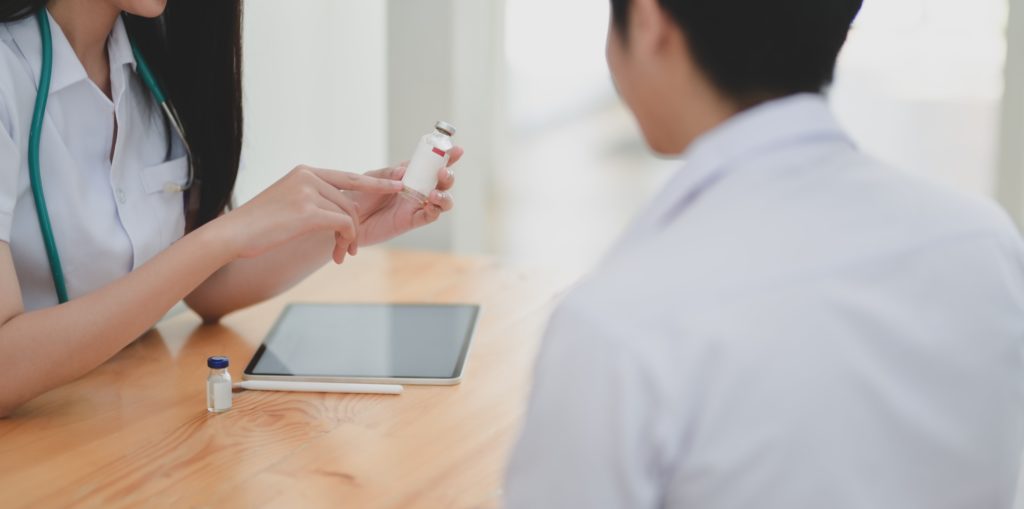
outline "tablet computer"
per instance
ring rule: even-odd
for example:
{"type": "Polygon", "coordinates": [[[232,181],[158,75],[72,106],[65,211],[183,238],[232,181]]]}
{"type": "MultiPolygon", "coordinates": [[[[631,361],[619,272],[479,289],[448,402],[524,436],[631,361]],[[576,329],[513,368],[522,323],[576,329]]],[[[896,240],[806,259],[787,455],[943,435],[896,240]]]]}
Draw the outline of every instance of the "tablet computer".
{"type": "Polygon", "coordinates": [[[245,369],[243,379],[251,380],[389,383],[439,385],[451,385],[460,383],[480,311],[476,304],[291,304],[283,312],[245,369]]]}

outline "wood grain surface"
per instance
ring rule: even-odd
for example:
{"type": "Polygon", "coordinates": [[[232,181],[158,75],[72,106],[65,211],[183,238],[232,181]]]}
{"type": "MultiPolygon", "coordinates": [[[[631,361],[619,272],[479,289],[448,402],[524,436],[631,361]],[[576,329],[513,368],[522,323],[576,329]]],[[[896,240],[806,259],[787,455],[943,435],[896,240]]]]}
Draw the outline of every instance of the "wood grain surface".
{"type": "Polygon", "coordinates": [[[229,316],[219,325],[203,326],[191,312],[166,321],[82,379],[37,398],[0,423],[0,508],[94,507],[357,508],[496,508],[503,466],[518,427],[528,389],[530,369],[543,326],[556,299],[570,282],[558,274],[503,267],[491,259],[370,249],[340,267],[329,266],[280,297],[229,316]],[[236,392],[233,409],[222,415],[208,415],[205,406],[206,357],[213,355],[230,355],[232,377],[238,381],[248,360],[286,303],[293,302],[473,302],[483,304],[483,313],[462,385],[447,387],[408,386],[402,396],[236,392]]]}

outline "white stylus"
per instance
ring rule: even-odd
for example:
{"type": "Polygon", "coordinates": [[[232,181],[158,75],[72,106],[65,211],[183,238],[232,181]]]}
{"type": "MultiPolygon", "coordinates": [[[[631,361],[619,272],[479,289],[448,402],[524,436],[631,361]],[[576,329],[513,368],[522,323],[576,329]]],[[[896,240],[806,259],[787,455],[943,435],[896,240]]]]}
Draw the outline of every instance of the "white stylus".
{"type": "Polygon", "coordinates": [[[265,381],[245,380],[234,385],[236,387],[248,390],[270,391],[305,392],[338,393],[384,394],[398,395],[403,392],[403,385],[323,382],[298,382],[276,381],[265,381]]]}

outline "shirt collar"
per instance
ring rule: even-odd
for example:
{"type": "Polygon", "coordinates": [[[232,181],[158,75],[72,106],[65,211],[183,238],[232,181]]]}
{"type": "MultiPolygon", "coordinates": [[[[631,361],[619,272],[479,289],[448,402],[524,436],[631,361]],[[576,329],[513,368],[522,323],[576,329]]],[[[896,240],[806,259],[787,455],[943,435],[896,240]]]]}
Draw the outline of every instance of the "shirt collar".
{"type": "MultiPolygon", "coordinates": [[[[51,94],[59,91],[80,81],[90,79],[61,28],[49,13],[48,18],[52,40],[52,50],[53,62],[50,89],[51,94]]],[[[35,14],[8,25],[12,37],[29,65],[37,86],[40,78],[42,61],[42,45],[41,36],[35,14]]],[[[122,65],[135,63],[124,25],[119,16],[108,41],[108,53],[112,70],[122,65]]]]}
{"type": "Polygon", "coordinates": [[[121,16],[118,16],[108,41],[108,52],[111,68],[114,69],[124,65],[130,64],[134,67],[136,63],[129,38],[121,16]]]}
{"type": "Polygon", "coordinates": [[[791,145],[826,140],[853,143],[837,123],[822,95],[805,93],[770,101],[739,113],[695,140],[683,155],[684,165],[668,183],[664,191],[652,204],[652,209],[645,216],[656,221],[668,219],[683,210],[704,190],[711,186],[743,160],[764,152],[791,145]]]}

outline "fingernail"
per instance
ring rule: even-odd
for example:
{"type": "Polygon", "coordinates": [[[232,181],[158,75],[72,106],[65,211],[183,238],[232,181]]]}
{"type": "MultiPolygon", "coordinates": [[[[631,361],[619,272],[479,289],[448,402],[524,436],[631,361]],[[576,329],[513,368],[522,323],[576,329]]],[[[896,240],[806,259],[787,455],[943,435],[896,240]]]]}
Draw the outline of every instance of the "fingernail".
{"type": "Polygon", "coordinates": [[[454,178],[454,171],[452,168],[448,168],[447,171],[448,176],[449,180],[454,178]]]}

